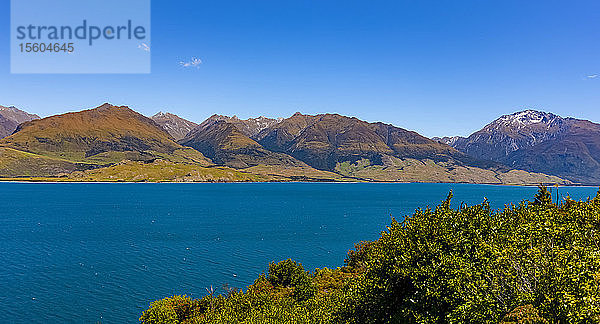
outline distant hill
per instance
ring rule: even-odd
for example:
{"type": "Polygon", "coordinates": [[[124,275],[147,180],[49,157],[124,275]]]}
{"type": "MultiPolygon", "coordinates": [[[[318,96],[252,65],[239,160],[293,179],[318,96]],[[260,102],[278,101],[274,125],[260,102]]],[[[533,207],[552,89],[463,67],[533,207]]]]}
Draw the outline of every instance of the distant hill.
{"type": "Polygon", "coordinates": [[[225,165],[236,168],[246,168],[261,165],[290,166],[307,167],[306,164],[288,155],[270,151],[265,149],[258,143],[242,132],[240,128],[244,129],[244,125],[234,120],[233,122],[228,119],[224,119],[211,120],[214,116],[204,122],[194,129],[183,139],[179,141],[180,144],[191,147],[199,151],[211,159],[218,164],[225,165]]]}
{"type": "Polygon", "coordinates": [[[87,160],[104,161],[113,160],[111,155],[116,155],[120,158],[125,156],[133,160],[148,160],[153,158],[153,152],[157,153],[170,154],[181,148],[160,126],[150,119],[126,107],[120,107],[104,104],[98,108],[48,117],[43,119],[26,122],[19,126],[16,133],[0,141],[0,145],[10,147],[18,150],[62,158],[83,161],[87,160]]]}
{"type": "Polygon", "coordinates": [[[0,106],[0,138],[3,138],[12,134],[16,129],[18,125],[24,122],[40,118],[39,116],[34,114],[30,114],[24,111],[18,109],[14,107],[8,107],[0,106]]]}
{"type": "Polygon", "coordinates": [[[182,118],[174,114],[168,113],[159,112],[150,118],[159,125],[169,133],[175,140],[179,140],[183,138],[193,129],[198,126],[198,124],[182,118]]]}
{"type": "Polygon", "coordinates": [[[151,162],[157,159],[164,159],[175,162],[195,163],[201,165],[211,165],[210,161],[197,151],[182,147],[161,127],[150,119],[124,106],[120,107],[104,104],[98,108],[48,117],[43,119],[29,121],[19,125],[15,133],[1,140],[0,147],[5,149],[5,160],[16,161],[1,171],[0,175],[30,174],[43,175],[48,173],[31,171],[27,164],[18,162],[25,156],[33,156],[55,166],[47,169],[53,171],[48,174],[67,173],[76,170],[95,168],[126,160],[151,162]]]}
{"type": "Polygon", "coordinates": [[[467,154],[480,159],[488,159],[502,163],[512,168],[555,175],[575,182],[587,184],[600,184],[600,125],[586,120],[571,118],[564,118],[551,113],[532,110],[526,110],[512,114],[502,116],[466,138],[451,144],[456,148],[467,154]]]}

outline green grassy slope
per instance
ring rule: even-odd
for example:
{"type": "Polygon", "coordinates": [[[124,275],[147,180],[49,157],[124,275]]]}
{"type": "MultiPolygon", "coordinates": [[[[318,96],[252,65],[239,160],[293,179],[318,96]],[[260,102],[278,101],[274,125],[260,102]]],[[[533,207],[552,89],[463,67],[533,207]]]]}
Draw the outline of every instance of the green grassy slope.
{"type": "Polygon", "coordinates": [[[33,153],[24,152],[5,147],[0,147],[0,176],[7,177],[41,177],[49,175],[57,175],[70,173],[74,171],[90,169],[96,166],[92,164],[78,163],[58,158],[44,156],[33,153]]]}
{"type": "Polygon", "coordinates": [[[203,167],[197,164],[175,163],[163,160],[158,160],[151,163],[138,162],[134,161],[125,161],[112,166],[108,167],[69,174],[65,180],[70,181],[133,182],[250,182],[265,181],[266,178],[253,174],[241,172],[227,167],[203,167]]]}
{"type": "Polygon", "coordinates": [[[393,156],[383,155],[381,165],[372,164],[368,159],[362,159],[354,163],[344,162],[337,165],[335,171],[342,175],[368,181],[418,182],[438,182],[453,183],[457,182],[468,183],[503,184],[523,185],[528,184],[571,184],[571,182],[554,176],[518,170],[507,170],[503,168],[491,168],[487,169],[459,164],[454,161],[435,161],[431,159],[420,160],[408,158],[401,159],[393,156]]]}

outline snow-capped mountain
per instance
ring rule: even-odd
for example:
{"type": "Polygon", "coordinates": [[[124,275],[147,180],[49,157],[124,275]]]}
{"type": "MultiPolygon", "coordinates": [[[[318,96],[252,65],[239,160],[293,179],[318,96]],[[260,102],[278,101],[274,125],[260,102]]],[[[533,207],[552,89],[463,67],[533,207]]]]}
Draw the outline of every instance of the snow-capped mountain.
{"type": "Polygon", "coordinates": [[[508,115],[505,115],[495,120],[470,136],[465,140],[460,140],[450,145],[470,155],[477,157],[484,157],[497,161],[520,149],[526,149],[548,140],[555,138],[565,131],[569,120],[553,114],[534,110],[525,110],[508,115]]]}
{"type": "Polygon", "coordinates": [[[556,175],[567,178],[574,181],[587,183],[600,182],[600,125],[588,121],[571,118],[564,118],[554,114],[535,110],[525,110],[500,117],[465,139],[446,139],[448,144],[467,154],[480,159],[486,159],[502,163],[510,167],[556,175]]]}
{"type": "Polygon", "coordinates": [[[550,113],[533,110],[526,110],[507,115],[502,116],[486,126],[485,126],[483,130],[491,131],[508,129],[517,130],[533,126],[537,127],[541,126],[549,128],[562,123],[563,119],[559,116],[550,113]]]}

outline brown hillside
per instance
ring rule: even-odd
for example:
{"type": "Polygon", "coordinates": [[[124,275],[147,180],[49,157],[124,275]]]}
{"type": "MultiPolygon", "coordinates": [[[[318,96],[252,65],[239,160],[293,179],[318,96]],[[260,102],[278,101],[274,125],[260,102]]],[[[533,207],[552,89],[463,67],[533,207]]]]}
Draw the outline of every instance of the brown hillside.
{"type": "Polygon", "coordinates": [[[52,116],[43,119],[31,121],[21,124],[13,135],[0,140],[0,146],[12,148],[21,151],[78,162],[105,164],[128,160],[148,161],[160,157],[169,157],[177,160],[189,158],[197,162],[208,163],[198,152],[191,152],[175,142],[168,133],[152,120],[124,106],[120,107],[104,104],[98,108],[52,116]]]}

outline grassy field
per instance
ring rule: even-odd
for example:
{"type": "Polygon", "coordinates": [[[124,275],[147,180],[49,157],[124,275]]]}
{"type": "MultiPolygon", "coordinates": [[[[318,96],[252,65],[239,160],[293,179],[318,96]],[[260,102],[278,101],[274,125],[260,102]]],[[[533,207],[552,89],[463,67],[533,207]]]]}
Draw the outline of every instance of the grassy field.
{"type": "Polygon", "coordinates": [[[53,177],[34,176],[26,177],[12,177],[0,178],[0,181],[60,182],[255,182],[268,181],[268,179],[258,175],[238,171],[230,168],[213,166],[211,167],[205,167],[194,164],[177,163],[161,160],[150,163],[131,161],[126,161],[107,167],[83,171],[75,171],[69,174],[53,177]]]}
{"type": "Polygon", "coordinates": [[[373,165],[368,159],[363,159],[351,164],[347,162],[339,163],[336,167],[336,172],[344,176],[360,179],[366,181],[417,182],[438,182],[451,183],[455,182],[466,183],[505,184],[521,185],[526,184],[571,184],[571,182],[552,176],[518,170],[512,170],[508,171],[485,169],[469,166],[459,165],[449,162],[437,162],[429,159],[421,161],[414,159],[402,159],[391,156],[385,156],[382,165],[373,165]]]}

